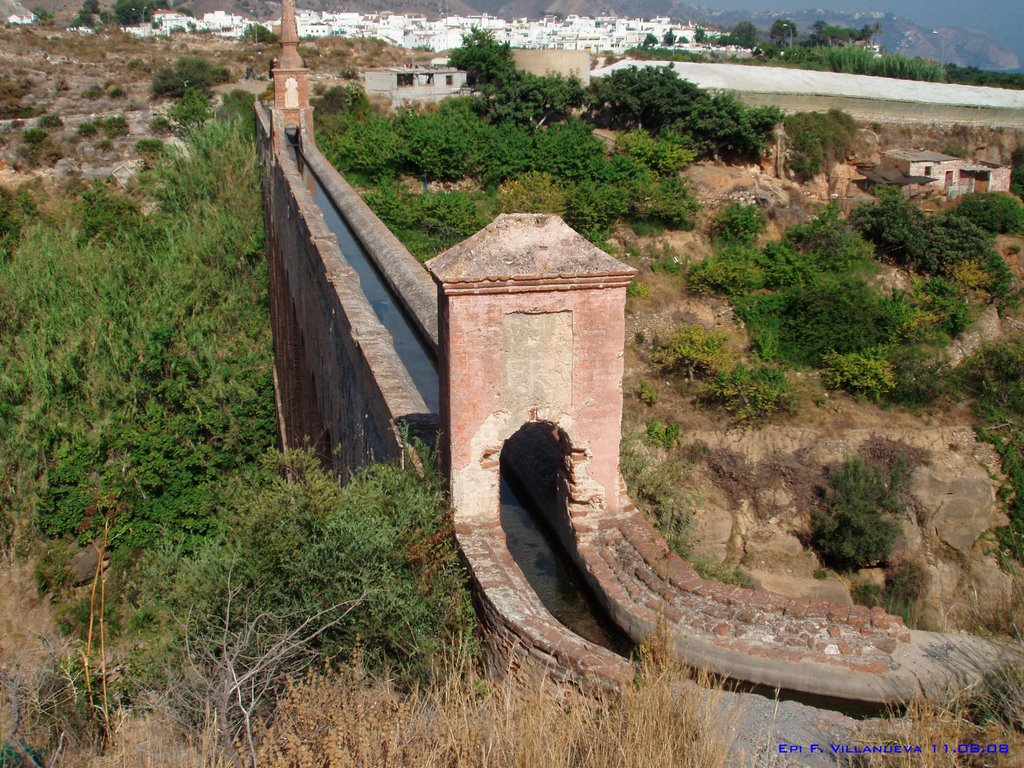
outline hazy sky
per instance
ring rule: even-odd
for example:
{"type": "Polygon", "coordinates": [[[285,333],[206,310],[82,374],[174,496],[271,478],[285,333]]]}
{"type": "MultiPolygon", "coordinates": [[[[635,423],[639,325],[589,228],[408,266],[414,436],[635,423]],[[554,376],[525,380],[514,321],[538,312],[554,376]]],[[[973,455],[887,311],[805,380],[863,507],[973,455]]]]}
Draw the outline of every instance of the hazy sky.
{"type": "Polygon", "coordinates": [[[1024,0],[698,0],[692,4],[722,10],[770,10],[787,11],[817,8],[842,11],[885,11],[908,18],[923,26],[953,26],[983,31],[1002,44],[1018,52],[1024,60],[1024,0]]]}

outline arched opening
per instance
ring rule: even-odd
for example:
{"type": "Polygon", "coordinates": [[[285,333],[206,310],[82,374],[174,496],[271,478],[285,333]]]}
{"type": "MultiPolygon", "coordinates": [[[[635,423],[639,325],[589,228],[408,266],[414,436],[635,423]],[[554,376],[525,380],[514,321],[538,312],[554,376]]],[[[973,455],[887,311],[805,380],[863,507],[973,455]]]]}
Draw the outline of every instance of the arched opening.
{"type": "Polygon", "coordinates": [[[500,520],[509,551],[543,604],[555,618],[581,637],[624,655],[630,652],[633,643],[614,624],[599,605],[573,563],[566,549],[573,540],[567,508],[568,492],[572,479],[569,475],[569,439],[556,425],[546,422],[529,422],[505,441],[500,454],[500,520]]]}

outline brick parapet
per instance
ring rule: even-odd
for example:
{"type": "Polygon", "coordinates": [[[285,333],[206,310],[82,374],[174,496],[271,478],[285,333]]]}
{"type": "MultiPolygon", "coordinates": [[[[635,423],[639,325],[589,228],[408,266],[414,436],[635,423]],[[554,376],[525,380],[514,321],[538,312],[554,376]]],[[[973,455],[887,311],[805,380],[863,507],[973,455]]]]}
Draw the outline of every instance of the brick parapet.
{"type": "Polygon", "coordinates": [[[380,323],[362,291],[357,274],[346,261],[317,204],[308,191],[288,149],[276,146],[273,137],[284,129],[279,115],[257,106],[257,127],[264,167],[263,191],[270,269],[272,322],[275,342],[275,373],[284,447],[293,448],[309,443],[339,471],[346,472],[374,461],[402,460],[401,424],[413,423],[431,433],[437,426],[422,427],[421,422],[432,417],[395,350],[389,333],[380,323]]]}

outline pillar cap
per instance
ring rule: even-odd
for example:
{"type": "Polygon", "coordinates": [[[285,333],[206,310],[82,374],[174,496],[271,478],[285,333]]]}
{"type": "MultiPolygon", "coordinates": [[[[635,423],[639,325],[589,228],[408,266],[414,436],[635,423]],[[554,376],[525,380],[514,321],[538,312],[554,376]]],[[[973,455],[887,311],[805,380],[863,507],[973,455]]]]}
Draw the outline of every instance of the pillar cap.
{"type": "Polygon", "coordinates": [[[631,281],[637,270],[619,261],[589,242],[554,214],[502,214],[480,231],[427,262],[426,267],[445,293],[502,293],[623,287],[631,281]]]}

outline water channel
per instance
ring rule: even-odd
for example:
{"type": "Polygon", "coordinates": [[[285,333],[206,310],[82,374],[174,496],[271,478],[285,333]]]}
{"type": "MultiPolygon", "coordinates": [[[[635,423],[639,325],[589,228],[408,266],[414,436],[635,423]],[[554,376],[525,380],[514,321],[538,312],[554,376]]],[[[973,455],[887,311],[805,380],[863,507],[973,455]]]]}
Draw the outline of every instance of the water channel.
{"type": "MultiPolygon", "coordinates": [[[[500,520],[512,555],[544,605],[558,621],[583,638],[626,656],[634,645],[601,610],[538,511],[523,505],[511,481],[502,477],[500,520]]],[[[362,290],[379,320],[392,336],[396,350],[428,407],[435,413],[439,410],[439,379],[434,355],[384,278],[313,172],[302,160],[301,151],[297,150],[296,158],[327,226],[336,236],[344,258],[359,276],[362,290]]]]}

